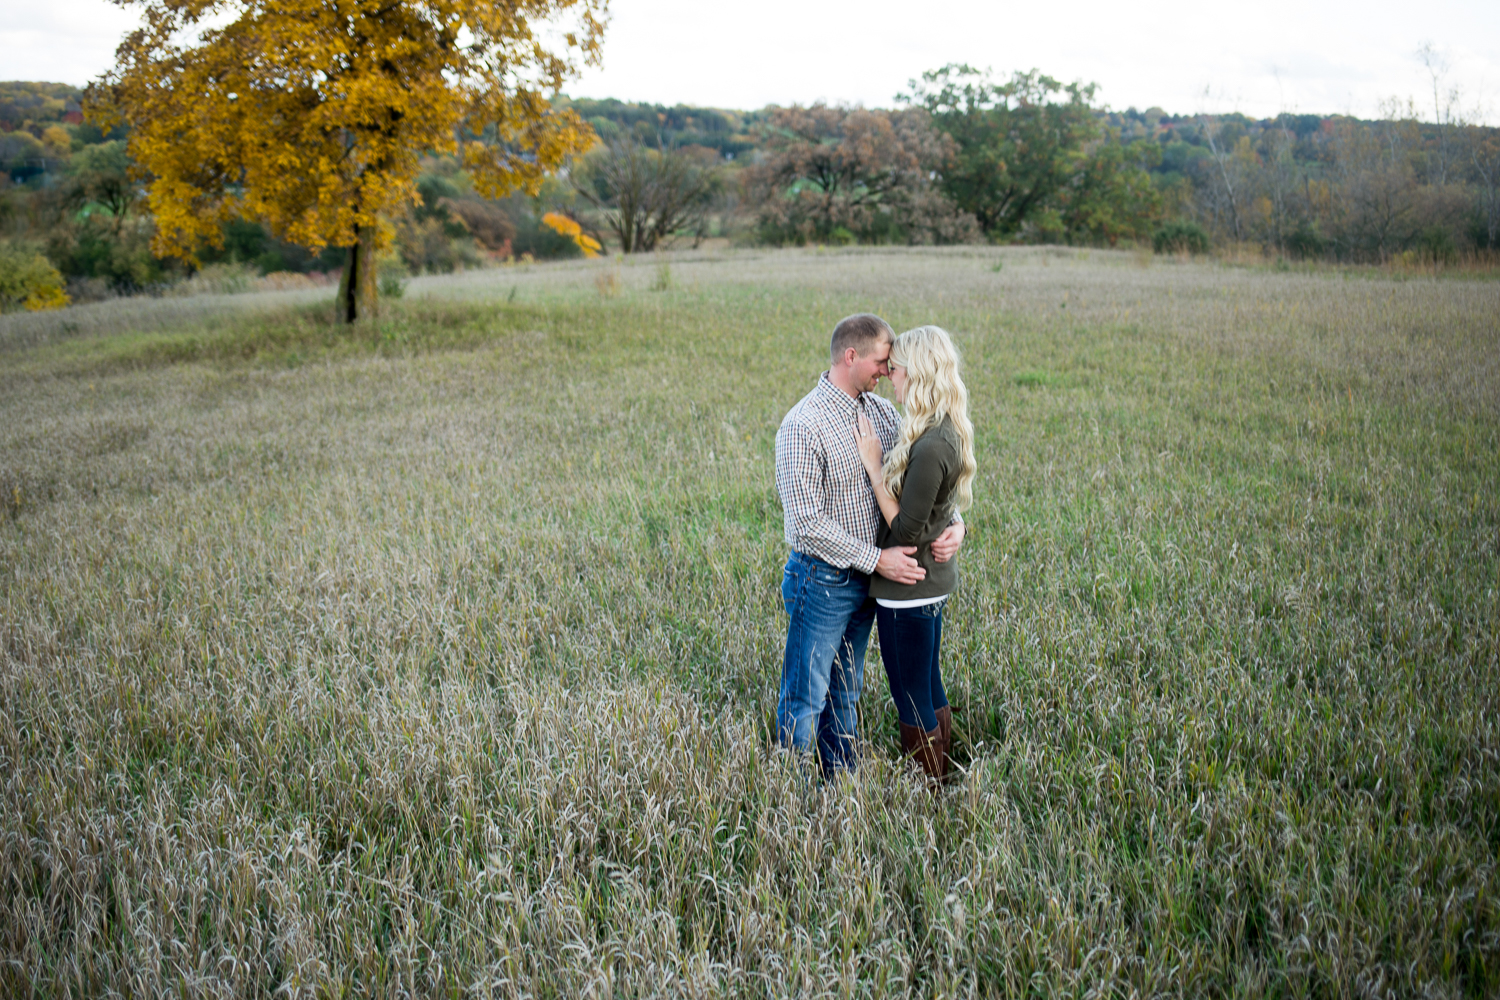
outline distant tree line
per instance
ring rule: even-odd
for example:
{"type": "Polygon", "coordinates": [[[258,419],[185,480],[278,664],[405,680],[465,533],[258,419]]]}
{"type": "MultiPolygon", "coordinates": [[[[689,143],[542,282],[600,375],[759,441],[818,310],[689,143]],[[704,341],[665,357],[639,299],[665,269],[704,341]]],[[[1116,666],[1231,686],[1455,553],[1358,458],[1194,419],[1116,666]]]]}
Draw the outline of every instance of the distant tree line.
{"type": "Polygon", "coordinates": [[[1402,254],[1443,262],[1465,252],[1500,250],[1500,130],[1455,121],[1419,122],[1411,107],[1390,107],[1388,117],[1375,121],[1293,114],[1257,122],[1242,115],[1171,117],[1159,112],[1127,113],[1127,130],[1147,135],[1163,152],[1155,178],[1170,217],[1195,222],[1217,243],[1249,243],[1288,257],[1380,262],[1402,254]]]}
{"type": "MultiPolygon", "coordinates": [[[[582,162],[580,173],[597,179],[605,162],[625,163],[642,148],[663,164],[683,159],[678,175],[692,178],[697,198],[671,235],[697,240],[709,233],[769,244],[1014,242],[1112,246],[1147,243],[1162,251],[1206,252],[1215,246],[1245,245],[1279,257],[1379,262],[1399,257],[1440,262],[1500,248],[1500,129],[1464,123],[1454,111],[1457,96],[1436,94],[1432,122],[1419,122],[1415,107],[1390,104],[1376,122],[1344,116],[1286,115],[1258,121],[1239,114],[1172,116],[1158,108],[1113,112],[1096,105],[1094,86],[1057,80],[1034,70],[1001,79],[957,63],[922,75],[890,110],[811,105],[748,112],[583,100],[573,105],[606,141],[582,162]],[[717,183],[703,184],[704,172],[718,174],[717,183]]],[[[596,190],[577,213],[602,231],[616,227],[602,216],[619,208],[596,190]]],[[[624,249],[650,249],[669,238],[658,225],[649,247],[618,241],[624,249]]],[[[661,188],[668,169],[655,180],[657,201],[673,201],[661,188]]]]}
{"type": "MultiPolygon", "coordinates": [[[[1161,109],[1110,111],[1096,105],[1094,87],[1030,71],[1001,79],[956,63],[925,74],[889,109],[809,105],[744,111],[583,99],[558,99],[597,133],[598,143],[531,194],[486,198],[455,156],[422,155],[416,198],[388,220],[396,238],[383,266],[407,273],[440,272],[520,258],[544,259],[577,255],[579,243],[541,222],[547,212],[563,213],[614,252],[640,252],[717,237],[770,245],[845,244],[1059,243],[1108,246],[1150,244],[1159,250],[1194,252],[1241,244],[1284,258],[1379,262],[1399,258],[1441,262],[1500,249],[1500,130],[1467,123],[1441,100],[1425,122],[1411,105],[1390,105],[1376,122],[1341,116],[1170,115],[1161,109]]],[[[161,289],[187,277],[194,267],[152,253],[156,222],[146,206],[144,173],[128,158],[124,125],[108,133],[82,116],[83,92],[59,83],[0,82],[0,250],[0,287],[23,287],[17,275],[50,275],[46,294],[4,293],[0,309],[161,289]]],[[[195,265],[257,272],[336,273],[344,264],[343,249],[310,250],[278,237],[262,222],[232,217],[222,223],[220,245],[204,242],[195,265]]]]}
{"type": "Polygon", "coordinates": [[[1160,219],[1163,200],[1148,172],[1161,158],[1151,142],[1126,143],[1089,103],[1094,90],[1030,72],[999,84],[966,66],[951,66],[924,76],[894,110],[814,106],[773,107],[750,113],[591,101],[573,105],[605,141],[577,164],[582,220],[616,232],[618,246],[628,251],[659,246],[670,233],[656,222],[648,246],[619,237],[620,205],[672,202],[667,176],[679,176],[696,190],[673,236],[732,235],[741,240],[779,245],[817,243],[943,244],[1018,240],[1104,243],[1148,238],[1160,219]],[[650,182],[636,169],[639,190],[616,184],[612,192],[599,188],[597,179],[649,161],[658,165],[650,182]]]}

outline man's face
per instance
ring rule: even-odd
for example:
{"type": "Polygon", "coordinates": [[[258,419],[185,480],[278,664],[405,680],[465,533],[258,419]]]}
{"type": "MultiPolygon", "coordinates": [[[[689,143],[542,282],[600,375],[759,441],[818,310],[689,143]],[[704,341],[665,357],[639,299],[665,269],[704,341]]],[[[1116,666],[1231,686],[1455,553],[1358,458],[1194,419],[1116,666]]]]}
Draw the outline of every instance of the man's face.
{"type": "Polygon", "coordinates": [[[864,356],[855,358],[852,371],[853,381],[861,393],[874,391],[880,378],[889,374],[888,362],[891,350],[891,341],[881,340],[864,356]]]}

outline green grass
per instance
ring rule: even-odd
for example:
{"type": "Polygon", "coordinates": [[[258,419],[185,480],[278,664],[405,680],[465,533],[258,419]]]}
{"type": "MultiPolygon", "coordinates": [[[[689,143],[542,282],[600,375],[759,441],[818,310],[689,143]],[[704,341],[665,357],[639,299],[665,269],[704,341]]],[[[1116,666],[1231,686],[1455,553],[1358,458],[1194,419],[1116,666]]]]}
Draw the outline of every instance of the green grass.
{"type": "Polygon", "coordinates": [[[1128,254],[971,250],[679,254],[664,289],[657,261],[581,262],[415,281],[371,328],[344,333],[307,297],[123,310],[115,333],[64,315],[0,329],[0,993],[7,995],[981,995],[1494,995],[1500,991],[1500,733],[1500,285],[1142,262],[1128,254]],[[772,473],[775,426],[820,371],[832,322],[858,308],[954,331],[972,393],[981,469],[944,650],[964,781],[934,801],[897,762],[894,714],[874,649],[862,708],[867,760],[856,778],[825,788],[769,738],[784,627],[777,586],[785,551],[772,473]],[[595,276],[619,266],[620,292],[601,296],[595,276]]]}

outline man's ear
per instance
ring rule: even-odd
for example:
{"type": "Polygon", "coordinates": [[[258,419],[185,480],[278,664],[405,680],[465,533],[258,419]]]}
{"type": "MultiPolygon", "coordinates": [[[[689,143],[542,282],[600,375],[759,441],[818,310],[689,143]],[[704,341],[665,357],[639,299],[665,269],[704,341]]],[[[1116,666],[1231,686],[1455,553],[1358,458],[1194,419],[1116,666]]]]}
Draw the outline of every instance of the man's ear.
{"type": "Polygon", "coordinates": [[[843,365],[852,367],[858,357],[858,352],[852,347],[846,349],[842,358],[843,365]]]}

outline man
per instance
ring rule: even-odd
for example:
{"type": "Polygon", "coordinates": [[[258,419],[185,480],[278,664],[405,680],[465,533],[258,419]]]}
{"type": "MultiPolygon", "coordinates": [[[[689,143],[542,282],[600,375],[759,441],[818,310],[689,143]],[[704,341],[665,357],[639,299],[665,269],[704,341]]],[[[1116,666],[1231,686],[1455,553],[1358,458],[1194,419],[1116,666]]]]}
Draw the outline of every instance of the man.
{"type": "MultiPolygon", "coordinates": [[[[926,574],[914,558],[916,547],[877,548],[874,543],[881,515],[857,449],[855,431],[860,412],[869,418],[887,451],[896,444],[900,421],[890,402],[872,394],[882,376],[889,374],[888,363],[894,332],[884,320],[871,314],[857,314],[839,321],[832,334],[830,366],[813,389],[785,416],[776,437],[776,481],[784,511],[785,536],[791,550],[782,581],[783,602],[790,616],[777,713],[778,737],[783,745],[803,750],[817,749],[825,777],[856,766],[854,740],[866,649],[874,617],[874,603],[868,596],[870,574],[877,573],[900,583],[918,583],[926,574]]],[[[934,560],[947,561],[959,549],[965,530],[958,519],[932,545],[934,560]]]]}

